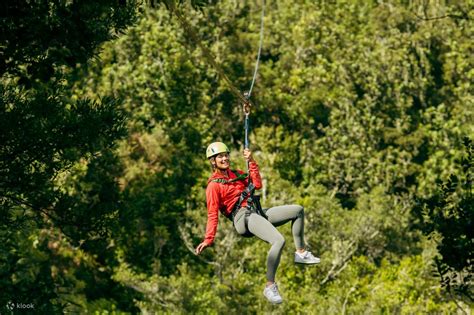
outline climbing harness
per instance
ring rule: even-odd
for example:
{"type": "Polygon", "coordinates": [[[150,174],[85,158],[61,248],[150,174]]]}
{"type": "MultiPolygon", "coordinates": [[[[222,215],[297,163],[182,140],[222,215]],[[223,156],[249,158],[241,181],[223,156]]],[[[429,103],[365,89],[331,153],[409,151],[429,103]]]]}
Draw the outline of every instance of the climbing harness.
{"type": "Polygon", "coordinates": [[[253,195],[255,188],[254,184],[250,180],[250,176],[245,173],[241,174],[235,170],[229,170],[237,177],[230,179],[225,179],[221,178],[213,179],[212,182],[216,182],[222,184],[230,184],[240,180],[244,180],[248,178],[249,182],[239,197],[230,214],[227,214],[221,211],[230,221],[234,223],[234,220],[238,212],[245,211],[244,221],[246,232],[241,236],[248,237],[254,236],[249,232],[248,225],[248,220],[251,214],[255,213],[267,219],[266,213],[262,208],[260,204],[260,196],[253,195]],[[244,200],[247,200],[247,205],[245,208],[241,207],[244,200]]]}

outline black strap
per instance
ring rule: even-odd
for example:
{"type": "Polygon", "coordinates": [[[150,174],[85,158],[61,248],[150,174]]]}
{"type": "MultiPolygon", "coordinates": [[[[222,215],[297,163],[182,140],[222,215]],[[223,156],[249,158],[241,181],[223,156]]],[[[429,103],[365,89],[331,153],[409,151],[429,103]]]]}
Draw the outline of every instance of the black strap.
{"type": "Polygon", "coordinates": [[[240,236],[247,237],[252,237],[253,235],[249,230],[248,226],[249,218],[252,213],[255,213],[265,218],[266,219],[268,219],[265,212],[261,207],[260,202],[260,197],[259,195],[255,195],[252,201],[252,206],[250,207],[242,208],[238,207],[234,207],[233,211],[231,213],[227,218],[233,222],[235,217],[239,211],[245,211],[244,215],[245,233],[240,236]]]}
{"type": "Polygon", "coordinates": [[[254,192],[255,187],[252,182],[242,193],[229,216],[227,216],[232,222],[235,216],[241,208],[242,202],[247,198],[247,208],[250,212],[254,212],[268,220],[266,213],[261,206],[260,199],[260,195],[253,195],[253,190],[254,192]]]}
{"type": "Polygon", "coordinates": [[[253,204],[256,212],[258,214],[266,219],[268,219],[267,214],[266,216],[266,211],[264,211],[261,205],[260,199],[260,195],[254,195],[252,199],[253,204]]]}
{"type": "Polygon", "coordinates": [[[253,183],[251,181],[248,186],[243,190],[240,196],[238,201],[234,207],[235,208],[240,209],[240,207],[244,200],[247,199],[247,208],[251,208],[252,206],[252,198],[255,187],[253,183]]]}

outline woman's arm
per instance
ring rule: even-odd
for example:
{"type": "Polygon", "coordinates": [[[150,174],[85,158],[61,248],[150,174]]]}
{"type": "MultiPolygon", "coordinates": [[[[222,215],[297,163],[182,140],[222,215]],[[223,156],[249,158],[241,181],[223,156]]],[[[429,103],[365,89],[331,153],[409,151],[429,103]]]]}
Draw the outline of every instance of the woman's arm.
{"type": "Polygon", "coordinates": [[[203,241],[196,248],[196,254],[199,255],[204,249],[212,244],[214,240],[217,230],[218,221],[219,205],[220,207],[218,190],[219,188],[218,183],[210,182],[206,190],[206,197],[208,213],[208,217],[205,237],[203,241]]]}
{"type": "Polygon", "coordinates": [[[262,188],[262,182],[261,177],[259,171],[258,165],[254,158],[253,159],[252,152],[248,149],[244,149],[244,150],[243,154],[245,159],[248,161],[249,165],[249,175],[252,182],[257,190],[262,188]]]}

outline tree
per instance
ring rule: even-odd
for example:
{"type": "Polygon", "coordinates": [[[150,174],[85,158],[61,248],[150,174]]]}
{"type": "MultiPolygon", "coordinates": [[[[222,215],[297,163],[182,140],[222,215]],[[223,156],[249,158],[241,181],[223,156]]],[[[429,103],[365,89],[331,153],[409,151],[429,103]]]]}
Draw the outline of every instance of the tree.
{"type": "Polygon", "coordinates": [[[462,172],[459,176],[453,175],[446,181],[439,184],[439,189],[431,198],[419,200],[419,204],[414,210],[421,220],[419,224],[424,233],[432,237],[438,241],[437,247],[440,254],[434,260],[439,277],[442,284],[450,294],[459,294],[465,297],[472,303],[474,300],[472,284],[474,253],[474,245],[472,241],[474,237],[474,198],[472,192],[474,149],[472,142],[469,138],[465,138],[464,142],[467,154],[459,161],[462,167],[462,172]]]}
{"type": "MultiPolygon", "coordinates": [[[[0,139],[6,143],[0,154],[4,206],[1,213],[0,281],[5,299],[34,299],[29,292],[40,289],[35,301],[46,312],[190,312],[194,313],[325,312],[453,312],[457,306],[467,308],[465,301],[447,296],[432,274],[430,262],[437,253],[435,238],[427,239],[415,224],[413,209],[416,200],[426,200],[438,194],[437,181],[447,182],[450,173],[461,179],[462,137],[472,134],[472,1],[436,5],[414,2],[353,1],[321,2],[282,1],[268,3],[265,18],[266,27],[261,63],[253,95],[251,144],[264,176],[263,206],[297,202],[305,206],[307,242],[323,260],[319,267],[299,269],[292,264],[293,247],[287,246],[277,277],[287,303],[276,309],[261,298],[267,243],[236,237],[231,224],[222,218],[215,246],[198,258],[190,252],[203,236],[206,218],[204,188],[210,170],[203,154],[208,143],[219,139],[229,144],[235,167],[245,167],[240,155],[243,133],[241,106],[197,44],[192,43],[173,13],[176,5],[167,1],[168,9],[154,1],[121,36],[101,44],[110,33],[102,32],[103,40],[90,33],[101,20],[114,21],[114,15],[99,3],[66,1],[41,2],[8,3],[11,8],[32,6],[31,11],[49,18],[37,19],[40,27],[53,23],[62,36],[43,36],[50,44],[36,45],[35,38],[10,50],[1,83],[4,103],[0,139]],[[68,25],[79,25],[82,18],[89,38],[67,39],[68,25]],[[78,48],[76,43],[91,49],[83,59],[60,47],[78,48]],[[30,46],[35,48],[30,57],[19,58],[30,46]]],[[[259,40],[260,1],[222,1],[195,11],[198,1],[175,1],[190,24],[197,29],[202,44],[209,49],[237,89],[249,88],[259,40]]],[[[30,20],[11,18],[10,28],[30,20]]],[[[289,242],[289,226],[280,228],[289,242]]],[[[443,212],[445,202],[432,213],[443,212]]]]}
{"type": "MultiPolygon", "coordinates": [[[[452,311],[457,306],[435,290],[437,282],[430,276],[426,258],[434,249],[412,225],[410,214],[415,195],[433,194],[436,179],[446,177],[449,170],[459,171],[452,161],[460,155],[460,138],[472,131],[466,126],[470,118],[469,101],[469,35],[473,27],[465,18],[422,21],[415,16],[411,4],[389,4],[370,1],[362,6],[349,1],[319,4],[282,1],[271,5],[267,12],[267,30],[259,75],[254,93],[255,106],[251,116],[253,129],[251,139],[266,182],[265,206],[291,202],[303,203],[308,220],[307,239],[325,261],[318,269],[297,270],[283,257],[279,276],[291,301],[282,312],[294,310],[309,311],[330,309],[335,312],[368,309],[376,311],[452,311]],[[371,303],[371,291],[384,287],[375,303],[371,303]],[[377,270],[382,279],[371,276],[371,270],[377,270]],[[439,38],[453,38],[448,43],[439,38]]],[[[232,239],[232,226],[222,222],[215,246],[200,260],[187,251],[202,238],[205,221],[203,192],[208,171],[201,157],[207,142],[216,139],[227,141],[237,151],[242,139],[241,111],[225,84],[219,80],[215,69],[204,60],[201,50],[190,48],[180,26],[163,10],[151,11],[127,36],[106,46],[101,63],[96,64],[78,93],[120,95],[134,133],[120,149],[127,170],[123,180],[131,198],[125,201],[130,207],[127,231],[114,235],[119,241],[120,264],[115,270],[114,279],[144,295],[136,304],[143,311],[232,312],[238,305],[250,313],[265,310],[266,305],[254,297],[259,293],[266,248],[262,242],[232,239]],[[167,155],[178,155],[193,167],[181,164],[167,155]],[[166,244],[183,249],[172,254],[166,244]],[[193,138],[192,144],[185,140],[187,134],[193,138]],[[176,182],[166,181],[166,173],[176,182]],[[174,270],[164,269],[171,264],[174,270]]],[[[236,86],[244,90],[251,76],[258,37],[258,11],[256,4],[228,1],[206,9],[202,14],[189,14],[189,23],[199,29],[203,44],[211,50],[236,86]]],[[[239,160],[238,151],[231,158],[239,160]]],[[[455,9],[443,7],[439,11],[455,9]]]]}
{"type": "Polygon", "coordinates": [[[0,223],[2,248],[0,273],[1,277],[0,285],[2,293],[0,300],[2,307],[9,301],[34,304],[39,312],[57,312],[65,307],[65,302],[59,300],[61,286],[71,289],[74,285],[65,273],[55,273],[51,270],[63,264],[49,245],[53,241],[44,236],[60,231],[76,246],[107,232],[117,207],[116,163],[111,152],[115,140],[124,135],[123,116],[117,108],[115,99],[109,98],[93,101],[85,97],[71,98],[70,88],[76,77],[77,71],[96,55],[99,45],[115,37],[134,21],[138,7],[136,1],[3,1],[1,5],[0,34],[0,76],[0,130],[0,176],[2,180],[0,184],[0,223]],[[81,174],[83,181],[72,188],[60,185],[65,173],[78,165],[87,165],[87,170],[81,174]]]}

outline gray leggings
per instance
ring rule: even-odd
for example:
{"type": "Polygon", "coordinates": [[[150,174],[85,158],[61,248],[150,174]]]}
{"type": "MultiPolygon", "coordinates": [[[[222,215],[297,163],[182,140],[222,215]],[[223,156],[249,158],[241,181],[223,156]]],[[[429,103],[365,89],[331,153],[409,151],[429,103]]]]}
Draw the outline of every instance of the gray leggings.
{"type": "Polygon", "coordinates": [[[239,234],[243,235],[249,232],[272,245],[268,253],[267,260],[267,281],[274,281],[277,268],[279,264],[282,250],[285,244],[285,240],[276,227],[286,223],[292,220],[292,232],[296,248],[300,249],[304,248],[304,210],[302,206],[296,205],[284,205],[270,208],[266,211],[268,220],[255,213],[251,213],[248,218],[248,231],[245,226],[245,215],[249,213],[243,208],[238,212],[234,219],[234,227],[239,234]]]}

